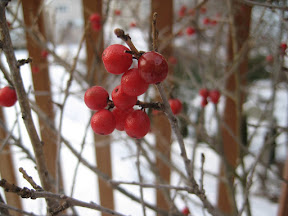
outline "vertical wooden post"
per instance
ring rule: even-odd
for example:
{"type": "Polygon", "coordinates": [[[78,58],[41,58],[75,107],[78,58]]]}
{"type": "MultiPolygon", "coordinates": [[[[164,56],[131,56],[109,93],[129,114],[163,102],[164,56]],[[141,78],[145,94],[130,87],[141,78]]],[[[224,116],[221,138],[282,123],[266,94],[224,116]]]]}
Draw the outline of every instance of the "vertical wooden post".
{"type": "MultiPolygon", "coordinates": [[[[245,97],[244,93],[240,89],[241,85],[242,89],[245,84],[245,75],[248,70],[248,54],[243,59],[239,66],[238,71],[232,74],[227,81],[226,86],[226,90],[231,93],[235,95],[235,98],[226,97],[226,104],[225,104],[223,120],[225,125],[227,125],[234,135],[240,139],[240,135],[242,105],[245,97]]],[[[234,27],[236,32],[234,39],[232,37],[230,28],[227,50],[228,55],[228,63],[232,63],[234,61],[235,55],[240,49],[245,41],[248,39],[250,26],[251,11],[251,7],[247,6],[243,4],[236,4],[236,3],[232,6],[233,10],[234,27]],[[233,50],[233,42],[237,43],[237,50],[233,50]]],[[[239,149],[238,144],[234,137],[229,133],[229,132],[224,125],[221,129],[222,134],[223,148],[224,157],[231,169],[237,168],[237,160],[239,155],[239,149]]],[[[234,210],[234,204],[230,198],[227,184],[221,181],[220,180],[218,190],[218,205],[219,209],[228,214],[232,214],[234,210]]],[[[234,180],[233,176],[228,173],[225,174],[231,177],[227,179],[232,185],[234,180]]],[[[224,166],[222,163],[221,168],[220,175],[224,177],[224,166]]]]}
{"type": "MultiPolygon", "coordinates": [[[[31,64],[32,76],[34,89],[36,93],[35,98],[36,102],[40,109],[44,111],[51,120],[54,121],[54,113],[52,99],[51,94],[49,72],[48,66],[48,62],[46,58],[41,56],[42,49],[27,33],[26,36],[27,43],[27,47],[30,57],[34,60],[31,64]],[[35,71],[35,67],[39,69],[39,71],[35,71]]],[[[52,131],[39,119],[41,138],[43,142],[43,149],[45,156],[48,171],[55,180],[56,177],[56,167],[57,145],[56,141],[57,139],[52,131]]],[[[39,31],[45,38],[45,24],[44,20],[43,13],[39,13],[39,9],[42,5],[42,1],[36,0],[22,0],[23,15],[25,24],[27,27],[31,27],[39,31]]]]}
{"type": "MultiPolygon", "coordinates": [[[[157,25],[159,32],[165,29],[165,33],[159,37],[159,44],[161,44],[161,40],[163,40],[165,36],[168,36],[172,34],[173,18],[173,0],[151,0],[151,18],[156,11],[158,15],[157,18],[157,25]]],[[[169,121],[165,115],[156,115],[153,119],[154,128],[156,139],[156,149],[162,153],[170,161],[171,145],[171,127],[169,121]]],[[[157,190],[157,206],[166,210],[168,210],[172,207],[170,202],[170,196],[169,191],[165,190],[157,190]]],[[[170,182],[170,173],[171,173],[170,169],[161,159],[157,157],[156,160],[156,164],[159,171],[161,181],[168,183],[170,182]]],[[[169,43],[162,51],[161,49],[161,54],[168,58],[172,53],[172,47],[169,43]]]]}
{"type": "Polygon", "coordinates": [[[279,201],[279,203],[278,216],[288,216],[288,182],[288,156],[287,156],[284,168],[283,177],[286,181],[285,183],[283,180],[281,194],[279,201]]]}
{"type": "MultiPolygon", "coordinates": [[[[104,78],[105,78],[105,74],[103,66],[101,62],[101,57],[103,50],[103,31],[97,32],[90,28],[88,28],[86,34],[86,48],[87,60],[86,58],[88,74],[87,75],[87,80],[92,80],[91,85],[106,85],[104,78]]],[[[98,168],[112,178],[111,158],[110,153],[110,136],[101,136],[95,134],[94,137],[95,142],[96,158],[98,168]]],[[[98,177],[100,204],[107,208],[114,209],[114,197],[112,188],[104,181],[98,177]]],[[[102,16],[102,0],[82,0],[83,6],[83,11],[85,23],[86,26],[90,24],[89,22],[89,18],[92,13],[97,13],[102,16]]],[[[109,216],[105,213],[102,213],[102,216],[109,216]]]]}
{"type": "MultiPolygon", "coordinates": [[[[0,153],[0,169],[1,177],[5,179],[9,182],[14,184],[17,185],[17,181],[16,176],[12,153],[10,152],[11,148],[8,142],[6,145],[0,153]]],[[[11,193],[5,192],[5,195],[7,203],[8,204],[19,209],[22,209],[22,204],[19,196],[13,193],[11,193]]],[[[5,139],[6,133],[0,126],[0,138],[1,140],[5,139]]],[[[0,108],[0,118],[3,124],[5,125],[5,119],[2,108],[0,108]]],[[[15,212],[13,212],[13,216],[14,215],[20,216],[22,214],[15,212]]]]}

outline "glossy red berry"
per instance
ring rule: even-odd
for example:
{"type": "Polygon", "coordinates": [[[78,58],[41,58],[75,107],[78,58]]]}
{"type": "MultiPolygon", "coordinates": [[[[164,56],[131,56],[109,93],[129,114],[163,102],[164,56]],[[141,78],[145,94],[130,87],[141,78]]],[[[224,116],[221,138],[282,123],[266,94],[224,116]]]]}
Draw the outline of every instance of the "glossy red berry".
{"type": "Polygon", "coordinates": [[[129,69],[132,64],[133,60],[132,59],[132,55],[128,53],[126,53],[126,51],[130,51],[128,48],[122,45],[118,44],[114,44],[109,46],[103,51],[102,58],[103,62],[106,69],[109,73],[116,74],[121,74],[125,72],[129,69]]]}
{"type": "Polygon", "coordinates": [[[199,95],[203,97],[203,98],[207,98],[209,95],[209,90],[206,88],[201,88],[199,91],[199,95]]]}
{"type": "Polygon", "coordinates": [[[90,123],[92,129],[96,134],[105,135],[111,134],[114,130],[116,126],[116,121],[114,116],[112,112],[108,110],[104,109],[97,111],[92,117],[90,123]]]}
{"type": "Polygon", "coordinates": [[[138,60],[138,65],[139,73],[143,80],[148,83],[150,84],[154,84],[162,82],[167,76],[168,74],[168,64],[165,58],[160,54],[156,52],[152,51],[144,53],[138,60]]]}
{"type": "Polygon", "coordinates": [[[174,99],[170,99],[168,100],[172,111],[174,115],[175,115],[179,114],[182,110],[182,103],[179,99],[175,98],[174,99]]]}
{"type": "Polygon", "coordinates": [[[186,34],[189,36],[194,35],[196,31],[195,30],[193,27],[187,27],[186,30],[186,34]]]}
{"type": "Polygon", "coordinates": [[[0,106],[9,107],[13,106],[16,102],[17,100],[17,96],[16,92],[14,88],[9,86],[7,86],[1,89],[0,90],[0,106]]]}
{"type": "Polygon", "coordinates": [[[126,94],[122,91],[122,89],[121,85],[116,86],[112,92],[112,99],[114,103],[114,105],[120,109],[129,109],[133,107],[136,104],[137,100],[137,96],[130,96],[126,94]]]}
{"type": "Polygon", "coordinates": [[[188,216],[190,213],[190,211],[188,207],[184,207],[186,208],[183,208],[182,213],[183,215],[188,216]]]}
{"type": "Polygon", "coordinates": [[[128,115],[134,111],[134,109],[132,108],[125,110],[120,109],[116,107],[115,107],[112,112],[115,118],[116,122],[116,129],[120,131],[124,131],[125,122],[128,115]]]}
{"type": "Polygon", "coordinates": [[[107,105],[109,99],[109,95],[108,93],[103,87],[99,86],[94,86],[86,90],[84,97],[84,101],[87,107],[93,110],[99,110],[104,109],[107,105]]]}
{"type": "Polygon", "coordinates": [[[124,93],[130,96],[137,96],[141,95],[146,92],[149,86],[149,84],[144,81],[140,75],[139,72],[138,68],[133,68],[124,73],[121,79],[121,88],[124,93]]]}
{"type": "Polygon", "coordinates": [[[144,137],[150,130],[150,120],[148,116],[144,111],[140,110],[134,110],[133,112],[129,114],[126,118],[125,125],[124,127],[126,132],[130,137],[139,139],[144,137]]]}
{"type": "Polygon", "coordinates": [[[187,11],[187,7],[184,5],[183,4],[178,12],[179,17],[184,17],[185,16],[187,11]]]}
{"type": "Polygon", "coordinates": [[[209,92],[209,96],[212,103],[217,104],[219,101],[221,95],[219,91],[215,89],[216,90],[212,90],[209,92]]]}

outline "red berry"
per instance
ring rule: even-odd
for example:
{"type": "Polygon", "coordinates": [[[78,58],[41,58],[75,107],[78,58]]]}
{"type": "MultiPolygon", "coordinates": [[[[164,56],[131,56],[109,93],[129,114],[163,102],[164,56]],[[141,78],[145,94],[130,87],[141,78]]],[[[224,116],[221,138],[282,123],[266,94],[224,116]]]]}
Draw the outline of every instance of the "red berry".
{"type": "Polygon", "coordinates": [[[131,108],[127,110],[122,110],[116,107],[115,107],[112,112],[115,118],[116,122],[116,129],[120,131],[124,131],[125,122],[127,117],[130,113],[134,111],[133,108],[131,108]]]}
{"type": "Polygon", "coordinates": [[[127,71],[130,67],[133,61],[132,59],[132,55],[128,53],[126,53],[126,51],[130,51],[128,48],[122,45],[118,44],[114,44],[109,46],[103,51],[102,58],[103,62],[106,69],[109,73],[116,74],[121,74],[127,71]]]}
{"type": "Polygon", "coordinates": [[[209,95],[209,90],[206,88],[201,88],[199,91],[199,95],[203,97],[203,98],[207,98],[209,95]]]}
{"type": "Polygon", "coordinates": [[[216,90],[212,90],[209,92],[209,96],[212,103],[217,104],[219,101],[221,95],[219,91],[215,89],[216,90]]]}
{"type": "Polygon", "coordinates": [[[137,24],[135,22],[131,22],[130,25],[131,28],[133,28],[137,26],[137,24]]]}
{"type": "Polygon", "coordinates": [[[124,109],[123,110],[132,108],[136,103],[137,101],[137,96],[130,96],[126,94],[122,91],[122,89],[121,85],[116,86],[112,92],[112,99],[114,103],[114,105],[120,109],[124,109]]]}
{"type": "Polygon", "coordinates": [[[267,57],[266,55],[266,61],[270,63],[271,62],[273,62],[273,58],[274,59],[272,55],[268,55],[267,57]]]}
{"type": "Polygon", "coordinates": [[[139,139],[145,136],[150,130],[150,120],[148,116],[144,111],[140,110],[134,110],[133,112],[129,114],[126,118],[125,124],[125,128],[124,126],[126,132],[130,137],[139,139]]]}
{"type": "Polygon", "coordinates": [[[13,106],[16,102],[17,100],[17,96],[16,92],[14,88],[9,86],[7,86],[1,89],[0,90],[0,106],[9,107],[13,106]]]}
{"type": "Polygon", "coordinates": [[[203,24],[205,25],[209,25],[211,22],[210,18],[207,17],[203,19],[203,24]]]}
{"type": "Polygon", "coordinates": [[[84,97],[84,101],[87,107],[93,110],[100,110],[105,108],[109,99],[109,95],[108,93],[103,87],[99,86],[94,86],[86,90],[84,97]]]}
{"type": "Polygon", "coordinates": [[[195,34],[196,31],[195,30],[193,27],[187,27],[186,30],[186,34],[190,36],[194,34],[195,34]]]}
{"type": "Polygon", "coordinates": [[[168,62],[173,65],[176,65],[177,63],[177,58],[173,57],[175,56],[171,56],[168,58],[168,62]]]}
{"type": "Polygon", "coordinates": [[[168,73],[168,64],[165,58],[160,54],[156,52],[152,51],[144,53],[139,59],[138,62],[138,67],[140,75],[144,81],[145,81],[150,84],[153,84],[161,82],[167,77],[168,73]]]}
{"type": "Polygon", "coordinates": [[[116,126],[116,121],[114,116],[112,112],[108,110],[104,109],[101,110],[96,112],[92,117],[90,123],[92,129],[96,134],[105,135],[111,134],[114,130],[116,126]]]}
{"type": "Polygon", "coordinates": [[[208,102],[207,98],[205,98],[203,97],[201,101],[201,106],[204,108],[208,103],[208,102]]]}
{"type": "Polygon", "coordinates": [[[280,49],[281,53],[279,54],[284,55],[285,53],[287,48],[287,44],[283,42],[283,43],[280,44],[280,49]]]}
{"type": "Polygon", "coordinates": [[[114,10],[114,15],[119,16],[121,15],[121,10],[117,9],[114,10]]]}
{"type": "Polygon", "coordinates": [[[32,66],[32,70],[31,68],[33,74],[35,74],[39,73],[40,70],[38,66],[32,66]]]}
{"type": "Polygon", "coordinates": [[[90,20],[92,29],[96,31],[100,31],[102,27],[102,23],[100,14],[96,13],[94,13],[90,15],[89,20],[90,20]]]}
{"type": "Polygon", "coordinates": [[[172,111],[174,115],[176,115],[180,113],[182,109],[182,102],[178,99],[174,98],[176,99],[169,99],[169,103],[172,111]]]}
{"type": "Polygon", "coordinates": [[[210,23],[213,27],[214,26],[218,23],[217,20],[213,19],[211,21],[210,19],[210,23]]]}
{"type": "Polygon", "coordinates": [[[47,50],[42,50],[41,53],[41,57],[43,58],[47,58],[49,53],[47,50]]]}
{"type": "Polygon", "coordinates": [[[188,8],[184,5],[183,4],[178,12],[179,17],[184,17],[186,13],[187,9],[188,8]]]}
{"type": "Polygon", "coordinates": [[[146,92],[149,86],[149,84],[144,81],[141,77],[137,68],[133,68],[124,73],[121,79],[121,88],[125,94],[129,95],[130,96],[137,96],[141,95],[146,92]]]}
{"type": "Polygon", "coordinates": [[[190,211],[188,207],[186,207],[182,210],[182,214],[186,216],[188,216],[190,213],[190,211]]]}

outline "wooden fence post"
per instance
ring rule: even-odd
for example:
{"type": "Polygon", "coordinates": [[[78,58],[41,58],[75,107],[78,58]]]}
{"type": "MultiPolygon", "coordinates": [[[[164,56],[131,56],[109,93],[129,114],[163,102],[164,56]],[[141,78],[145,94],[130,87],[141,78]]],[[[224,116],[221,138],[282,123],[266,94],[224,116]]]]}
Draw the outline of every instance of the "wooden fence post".
{"type": "MultiPolygon", "coordinates": [[[[0,170],[1,178],[5,179],[9,182],[13,183],[17,186],[17,181],[16,176],[15,169],[12,156],[13,157],[10,146],[9,142],[5,144],[5,146],[0,153],[0,170]]],[[[22,210],[22,205],[21,200],[19,196],[13,193],[11,193],[5,192],[5,196],[6,198],[7,204],[22,210]]],[[[6,133],[4,129],[0,127],[0,138],[3,142],[4,139],[5,141],[6,133]]],[[[3,125],[5,125],[5,119],[2,108],[0,108],[0,118],[2,122],[3,125]]],[[[13,215],[19,216],[22,214],[13,211],[13,215]]],[[[0,145],[1,146],[2,145],[2,141],[0,145]]]]}
{"type": "MultiPolygon", "coordinates": [[[[87,57],[86,61],[87,67],[87,81],[91,80],[91,85],[101,85],[105,88],[105,72],[103,66],[101,57],[103,50],[103,29],[97,32],[90,27],[86,30],[86,51],[87,57]]],[[[95,147],[96,153],[96,160],[98,168],[103,172],[112,178],[111,158],[110,153],[110,136],[103,136],[94,134],[95,147]]],[[[107,208],[114,209],[114,200],[113,189],[102,179],[98,178],[100,204],[107,208]]],[[[90,25],[89,18],[92,13],[98,13],[102,18],[102,0],[82,0],[83,6],[83,11],[85,23],[85,26],[90,25]]],[[[105,213],[102,213],[102,216],[109,216],[105,213]]]]}
{"type": "MultiPolygon", "coordinates": [[[[165,28],[165,34],[161,34],[159,38],[159,44],[161,44],[161,40],[163,40],[165,36],[171,36],[172,32],[173,20],[173,0],[151,0],[151,18],[154,12],[157,12],[157,26],[160,34],[165,28]]],[[[153,119],[153,130],[155,134],[156,138],[156,150],[160,152],[170,161],[171,145],[171,127],[168,118],[164,115],[155,115],[153,119]]],[[[170,194],[168,190],[157,190],[157,207],[167,210],[174,206],[171,205],[170,194]]],[[[164,183],[169,183],[171,171],[169,166],[162,161],[158,156],[156,159],[156,164],[159,171],[160,179],[158,179],[164,183]]],[[[161,54],[167,58],[172,54],[172,47],[169,43],[162,51],[161,49],[161,54]]]]}
{"type": "MultiPolygon", "coordinates": [[[[50,119],[54,122],[54,113],[51,92],[48,64],[48,62],[44,55],[40,55],[43,51],[41,47],[26,33],[27,48],[29,55],[32,59],[31,67],[33,82],[34,89],[36,102],[40,109],[44,111],[50,119]]],[[[57,139],[51,129],[44,124],[40,119],[39,121],[41,137],[44,144],[43,149],[49,174],[56,180],[56,169],[57,143],[57,139]]],[[[45,38],[45,24],[43,15],[42,10],[39,14],[39,9],[41,8],[43,1],[35,0],[22,0],[23,15],[25,24],[28,27],[33,28],[41,33],[45,38]]]]}
{"type": "Polygon", "coordinates": [[[279,201],[279,203],[278,216],[288,216],[288,182],[288,156],[287,156],[284,169],[283,175],[283,179],[287,181],[285,183],[283,180],[281,191],[282,191],[281,194],[279,201]]]}
{"type": "MultiPolygon", "coordinates": [[[[226,97],[226,104],[225,104],[223,120],[225,125],[221,127],[223,146],[223,156],[231,169],[235,169],[237,166],[237,161],[239,154],[239,147],[237,141],[226,128],[226,125],[231,130],[234,136],[240,140],[240,130],[241,124],[242,106],[244,99],[244,94],[241,90],[245,84],[245,75],[248,70],[248,56],[246,52],[246,55],[241,62],[238,69],[230,76],[226,83],[226,90],[234,95],[235,98],[226,97]]],[[[227,50],[228,63],[232,63],[237,53],[249,36],[251,13],[251,7],[243,4],[235,4],[232,5],[234,25],[236,36],[233,39],[231,25],[230,26],[229,36],[227,50]],[[236,43],[236,51],[234,43],[236,43]]],[[[221,211],[228,214],[232,214],[235,209],[235,203],[232,202],[227,184],[220,180],[218,188],[218,206],[221,211]]],[[[234,179],[232,173],[224,169],[224,166],[222,162],[220,174],[222,176],[229,177],[229,183],[233,185],[234,179]]]]}

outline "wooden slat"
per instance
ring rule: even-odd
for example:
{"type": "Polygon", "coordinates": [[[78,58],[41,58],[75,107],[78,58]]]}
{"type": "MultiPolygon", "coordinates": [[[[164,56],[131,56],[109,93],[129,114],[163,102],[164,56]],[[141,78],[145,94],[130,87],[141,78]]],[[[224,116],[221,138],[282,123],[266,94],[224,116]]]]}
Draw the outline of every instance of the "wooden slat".
{"type": "MultiPolygon", "coordinates": [[[[9,144],[7,143],[6,145],[0,153],[0,170],[1,178],[5,178],[8,182],[13,183],[18,186],[16,176],[15,169],[17,169],[14,165],[12,152],[10,151],[11,149],[9,144]]],[[[8,204],[19,209],[22,209],[22,204],[19,196],[13,193],[11,193],[5,192],[5,195],[7,203],[8,204]]],[[[6,136],[6,132],[0,126],[0,140],[4,140],[6,136]]],[[[5,119],[2,108],[0,108],[0,118],[3,124],[5,125],[5,119]]],[[[22,214],[15,212],[13,212],[13,216],[14,215],[20,216],[22,214]]],[[[0,147],[2,144],[2,142],[0,142],[0,147]]]]}
{"type": "MultiPolygon", "coordinates": [[[[101,57],[103,50],[103,31],[96,32],[89,27],[86,32],[86,48],[87,60],[86,58],[88,72],[87,73],[87,78],[88,82],[92,80],[91,85],[101,85],[105,88],[106,84],[104,79],[106,74],[101,61],[101,57]]],[[[105,173],[112,178],[111,158],[110,153],[110,136],[100,136],[95,134],[94,137],[95,142],[96,158],[97,165],[100,170],[105,173]]],[[[99,192],[100,204],[107,208],[114,209],[114,200],[113,189],[104,181],[98,177],[99,192]]],[[[83,6],[83,10],[85,25],[89,25],[89,18],[92,13],[97,13],[102,15],[102,0],[82,0],[83,6]]],[[[105,213],[102,213],[102,216],[109,216],[105,213]]]]}
{"type": "MultiPolygon", "coordinates": [[[[161,40],[163,40],[165,36],[168,36],[172,34],[173,18],[173,0],[151,0],[151,18],[156,11],[158,15],[157,18],[157,26],[160,33],[164,28],[166,33],[159,37],[159,44],[161,44],[161,40]]],[[[161,152],[168,160],[170,160],[171,146],[171,127],[169,121],[165,115],[156,115],[153,120],[155,131],[156,141],[156,146],[157,150],[161,152]]],[[[157,190],[157,206],[168,211],[172,207],[169,202],[170,198],[169,191],[157,190]]],[[[158,157],[156,159],[157,168],[159,169],[160,179],[166,183],[170,182],[171,169],[158,157]]],[[[170,56],[172,52],[172,48],[170,44],[169,43],[160,53],[166,57],[166,59],[170,56]]]]}
{"type": "Polygon", "coordinates": [[[282,185],[281,195],[279,201],[279,203],[278,216],[288,216],[288,182],[288,154],[286,160],[284,169],[283,178],[284,180],[285,178],[286,182],[283,182],[282,185]]]}
{"type": "MultiPolygon", "coordinates": [[[[52,100],[49,74],[48,63],[47,59],[41,56],[42,48],[26,33],[27,44],[27,48],[29,55],[33,60],[31,65],[31,69],[34,67],[38,67],[40,71],[32,73],[33,83],[35,92],[41,94],[35,96],[36,102],[39,107],[43,110],[52,121],[54,121],[54,113],[52,100]]],[[[41,138],[44,144],[43,148],[46,160],[48,170],[52,177],[56,178],[56,168],[57,142],[56,144],[57,139],[52,131],[39,119],[41,138]]],[[[43,14],[38,11],[41,6],[42,1],[38,0],[22,0],[23,13],[25,24],[26,26],[35,28],[37,30],[45,37],[45,24],[43,14]]]]}
{"type": "MultiPolygon", "coordinates": [[[[247,39],[249,35],[251,7],[240,4],[236,4],[232,7],[236,10],[233,12],[236,32],[236,41],[238,49],[239,50],[235,50],[237,53],[247,39]]],[[[226,123],[222,124],[227,125],[234,135],[240,139],[240,130],[241,124],[240,120],[241,116],[241,110],[238,110],[237,106],[236,101],[230,98],[231,97],[226,97],[226,101],[224,111],[223,121],[226,123]],[[236,112],[240,111],[240,113],[236,112]]],[[[228,163],[232,168],[237,168],[237,161],[239,154],[239,147],[237,141],[230,134],[225,125],[221,129],[223,145],[224,156],[228,163]]],[[[240,91],[239,84],[237,88],[236,82],[240,83],[242,89],[245,84],[245,75],[248,70],[248,55],[245,56],[239,66],[238,71],[230,76],[226,83],[226,91],[233,93],[240,91]],[[237,78],[236,73],[239,73],[240,80],[236,80],[237,78]]],[[[231,214],[233,213],[233,203],[230,198],[227,185],[220,180],[218,188],[218,206],[220,210],[226,213],[231,214]]],[[[235,57],[233,47],[233,42],[230,30],[229,35],[227,50],[228,55],[228,63],[232,63],[235,57]]],[[[240,92],[241,98],[239,102],[241,107],[243,103],[244,97],[244,93],[240,92]]],[[[224,166],[222,163],[221,168],[220,175],[224,177],[224,166]]],[[[234,178],[232,176],[229,180],[233,185],[234,178]]]]}

